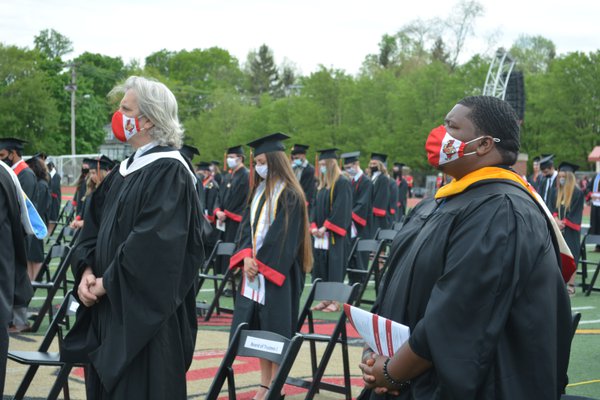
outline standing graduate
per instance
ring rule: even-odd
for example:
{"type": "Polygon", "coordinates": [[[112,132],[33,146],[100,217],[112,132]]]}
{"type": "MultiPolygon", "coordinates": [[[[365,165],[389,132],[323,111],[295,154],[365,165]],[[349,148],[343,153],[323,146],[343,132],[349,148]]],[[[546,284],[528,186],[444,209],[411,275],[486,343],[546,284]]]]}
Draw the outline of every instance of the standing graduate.
{"type": "Polygon", "coordinates": [[[70,224],[70,228],[77,229],[83,227],[85,214],[89,209],[90,205],[89,200],[94,192],[110,171],[114,166],[113,161],[103,155],[98,158],[84,158],[83,162],[91,167],[86,175],[86,190],[84,194],[80,199],[78,203],[80,212],[76,214],[70,224]]]}
{"type": "Polygon", "coordinates": [[[314,205],[317,182],[315,176],[315,169],[308,161],[306,157],[307,150],[309,149],[309,145],[294,144],[291,151],[292,165],[294,173],[303,188],[309,209],[314,205]]]}
{"type": "MultiPolygon", "coordinates": [[[[312,253],[311,242],[308,226],[308,214],[303,190],[293,172],[282,141],[289,137],[285,134],[275,133],[248,143],[254,150],[256,165],[251,190],[250,205],[245,214],[240,230],[240,240],[237,252],[231,257],[230,268],[243,268],[243,278],[236,301],[231,331],[232,335],[240,323],[249,323],[249,329],[259,329],[277,333],[288,338],[294,335],[297,321],[305,274],[310,271],[312,264],[312,253]]],[[[254,398],[258,400],[265,398],[279,365],[260,358],[261,374],[260,386],[254,398]]]]}
{"type": "Polygon", "coordinates": [[[218,183],[217,184],[221,185],[222,184],[223,176],[220,169],[220,162],[216,160],[212,160],[210,164],[210,170],[213,176],[214,181],[218,183]]]}
{"type": "Polygon", "coordinates": [[[533,158],[532,165],[532,173],[527,179],[530,184],[539,192],[539,186],[542,175],[540,171],[540,158],[541,157],[537,156],[533,158]]]}
{"type": "Polygon", "coordinates": [[[205,232],[203,241],[205,249],[205,254],[210,254],[219,237],[220,231],[218,231],[215,226],[216,219],[215,210],[219,208],[219,185],[215,180],[210,170],[210,163],[206,162],[201,162],[196,165],[196,174],[200,180],[203,187],[202,202],[204,206],[203,215],[210,225],[211,228],[209,232],[205,232]]]}
{"type": "MultiPolygon", "coordinates": [[[[315,237],[313,280],[319,278],[324,281],[343,282],[347,257],[352,217],[352,188],[348,179],[343,176],[337,162],[336,148],[319,150],[319,184],[315,204],[311,212],[311,234],[315,237]]],[[[314,309],[319,310],[335,312],[339,307],[336,303],[321,302],[314,309]]]]}
{"type": "MultiPolygon", "coordinates": [[[[36,177],[36,187],[33,198],[31,200],[43,221],[47,226],[48,222],[52,198],[50,194],[49,181],[49,176],[45,164],[41,159],[38,153],[31,158],[27,160],[27,164],[32,172],[33,171],[36,177]]],[[[28,260],[28,274],[31,281],[35,280],[40,270],[45,257],[44,248],[44,240],[33,237],[29,237],[27,250],[28,260]]]]}
{"type": "MultiPolygon", "coordinates": [[[[350,178],[352,190],[352,208],[351,221],[352,229],[351,238],[369,239],[372,235],[370,231],[372,227],[372,198],[373,184],[360,167],[360,153],[359,151],[342,154],[341,156],[344,166],[344,170],[350,178]]],[[[352,268],[366,270],[368,266],[369,253],[363,252],[351,261],[356,263],[352,268]]],[[[355,282],[357,277],[349,277],[351,282],[355,282]]]]}
{"type": "Polygon", "coordinates": [[[399,216],[398,206],[399,196],[399,190],[398,186],[394,177],[389,177],[390,193],[390,197],[388,209],[389,228],[391,228],[396,221],[397,223],[399,216]]]}
{"type": "MultiPolygon", "coordinates": [[[[586,192],[586,198],[588,198],[590,203],[590,228],[588,233],[594,235],[600,235],[600,172],[594,178],[589,180],[586,192]]],[[[600,245],[596,245],[595,250],[596,252],[600,252],[600,245]]]]}
{"type": "Polygon", "coordinates": [[[28,303],[33,293],[27,273],[27,263],[25,241],[25,233],[21,220],[21,212],[18,195],[21,190],[18,179],[9,167],[0,161],[0,202],[0,328],[0,398],[3,398],[3,394],[6,371],[7,354],[9,345],[9,337],[7,328],[12,318],[13,303],[28,303]],[[23,292],[25,285],[28,290],[23,292]],[[18,298],[26,294],[25,298],[18,298]]]}
{"type": "Polygon", "coordinates": [[[76,209],[76,214],[79,215],[81,214],[83,208],[83,204],[80,204],[87,190],[87,182],[86,184],[88,173],[89,175],[90,167],[87,162],[85,158],[82,162],[80,174],[76,183],[76,191],[73,198],[72,202],[76,209]]]}
{"type": "Polygon", "coordinates": [[[373,185],[373,197],[372,202],[373,208],[374,222],[372,232],[371,230],[372,235],[375,235],[378,229],[388,229],[391,225],[391,220],[389,210],[391,194],[390,191],[391,188],[390,183],[385,165],[387,158],[387,154],[376,153],[372,153],[369,165],[370,174],[373,185]]]}
{"type": "Polygon", "coordinates": [[[572,328],[570,303],[564,283],[574,271],[574,263],[550,213],[537,193],[516,173],[508,167],[516,162],[520,146],[518,118],[510,104],[491,95],[464,98],[446,115],[444,125],[432,130],[426,141],[427,160],[434,167],[453,177],[453,181],[440,188],[433,198],[424,200],[409,214],[401,232],[393,242],[385,277],[373,311],[382,316],[410,327],[410,338],[390,358],[374,354],[371,349],[366,348],[361,366],[368,390],[359,398],[416,400],[445,399],[559,399],[566,386],[572,328]]]}
{"type": "MultiPolygon", "coordinates": [[[[37,180],[36,175],[22,158],[22,152],[27,141],[16,138],[2,138],[0,141],[0,159],[13,170],[17,177],[20,185],[23,191],[30,200],[36,197],[37,180]]],[[[26,331],[29,329],[29,323],[27,317],[27,306],[31,297],[27,294],[32,291],[29,278],[26,282],[20,281],[16,288],[18,294],[13,305],[13,319],[8,331],[15,333],[26,331]]],[[[30,235],[25,238],[26,244],[26,249],[30,248],[33,241],[37,239],[30,235]]],[[[28,257],[27,261],[28,267],[33,262],[28,257]]]]}
{"type": "Polygon", "coordinates": [[[136,152],[111,172],[92,195],[73,261],[73,273],[80,303],[75,324],[64,340],[61,356],[64,360],[90,362],[86,379],[87,397],[91,399],[187,399],[186,372],[192,362],[197,332],[194,282],[203,259],[200,204],[195,188],[195,176],[177,149],[181,144],[183,133],[177,114],[177,102],[171,91],[163,84],[153,80],[132,76],[121,86],[116,87],[111,94],[124,93],[118,110],[113,114],[112,127],[116,138],[131,145],[136,152]]]}
{"type": "MultiPolygon", "coordinates": [[[[579,263],[581,240],[581,226],[584,203],[584,197],[583,193],[579,188],[574,174],[579,168],[579,166],[568,162],[562,162],[559,166],[558,170],[557,181],[558,186],[556,192],[555,197],[552,201],[553,207],[553,215],[572,254],[576,265],[579,263]]],[[[575,287],[574,285],[575,273],[568,283],[568,291],[570,295],[575,295],[575,287]]]]}
{"type": "Polygon", "coordinates": [[[554,155],[550,154],[551,155],[543,155],[540,161],[540,167],[543,176],[540,179],[538,188],[539,188],[538,192],[544,201],[548,208],[552,209],[554,206],[551,201],[556,198],[556,180],[558,173],[554,167],[554,155]]]}
{"type": "MultiPolygon", "coordinates": [[[[230,173],[224,177],[220,189],[220,206],[215,212],[218,221],[225,224],[225,229],[221,237],[224,242],[237,242],[238,238],[238,228],[247,205],[249,186],[249,174],[248,170],[244,165],[245,156],[243,147],[240,145],[231,147],[227,151],[227,165],[230,169],[230,173]]],[[[218,273],[224,273],[229,263],[229,257],[222,257],[222,261],[218,273]]]]}
{"type": "Polygon", "coordinates": [[[398,216],[397,220],[401,223],[404,218],[408,207],[407,201],[408,197],[408,184],[406,180],[403,176],[403,169],[405,164],[398,162],[394,162],[393,172],[395,181],[398,188],[398,216]]]}
{"type": "Polygon", "coordinates": [[[53,157],[47,157],[46,162],[50,178],[50,193],[52,198],[49,216],[49,224],[48,229],[49,235],[53,235],[52,234],[56,226],[61,207],[62,202],[61,185],[61,176],[57,171],[55,163],[53,157]]]}

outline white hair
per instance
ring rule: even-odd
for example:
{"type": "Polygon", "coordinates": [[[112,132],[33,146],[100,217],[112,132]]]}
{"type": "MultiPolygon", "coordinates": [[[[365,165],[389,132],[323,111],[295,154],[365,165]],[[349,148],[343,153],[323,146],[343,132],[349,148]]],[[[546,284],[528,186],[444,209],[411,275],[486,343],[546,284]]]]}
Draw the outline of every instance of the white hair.
{"type": "Polygon", "coordinates": [[[122,84],[112,89],[109,95],[124,93],[129,90],[134,91],[136,95],[139,109],[142,115],[146,117],[152,122],[154,126],[148,130],[148,134],[161,145],[168,145],[176,148],[180,148],[182,144],[184,130],[178,119],[178,107],[176,98],[170,90],[162,83],[155,80],[136,76],[131,76],[122,84]]]}

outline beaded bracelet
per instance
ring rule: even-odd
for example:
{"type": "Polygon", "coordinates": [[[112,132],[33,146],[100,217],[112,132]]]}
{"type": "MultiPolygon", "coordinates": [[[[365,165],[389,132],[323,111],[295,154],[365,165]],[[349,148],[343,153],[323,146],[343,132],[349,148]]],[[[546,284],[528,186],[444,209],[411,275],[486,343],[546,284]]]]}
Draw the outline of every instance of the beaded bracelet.
{"type": "Polygon", "coordinates": [[[390,383],[395,386],[399,389],[403,389],[409,386],[410,384],[410,380],[402,382],[395,379],[391,377],[389,373],[387,368],[391,358],[387,358],[383,365],[383,374],[386,380],[390,383]]]}

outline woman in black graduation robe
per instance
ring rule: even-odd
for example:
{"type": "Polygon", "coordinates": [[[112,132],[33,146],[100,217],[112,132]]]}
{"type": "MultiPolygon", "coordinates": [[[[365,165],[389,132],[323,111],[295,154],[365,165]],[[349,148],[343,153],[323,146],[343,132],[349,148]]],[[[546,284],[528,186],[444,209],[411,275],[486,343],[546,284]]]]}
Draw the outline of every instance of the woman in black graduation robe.
{"type": "MultiPolygon", "coordinates": [[[[575,176],[572,170],[572,164],[562,163],[559,167],[559,172],[557,178],[557,189],[552,200],[553,208],[553,214],[556,219],[565,240],[572,254],[575,261],[575,265],[578,265],[580,255],[581,243],[581,226],[584,203],[584,196],[582,191],[578,188],[575,176]],[[570,203],[566,204],[567,200],[570,203]]],[[[575,273],[568,283],[568,290],[571,295],[575,295],[575,287],[574,285],[575,273]]]]}
{"type": "Polygon", "coordinates": [[[373,184],[373,197],[372,201],[373,213],[373,228],[371,234],[375,235],[378,229],[389,229],[391,225],[391,218],[389,213],[391,193],[390,192],[391,187],[390,184],[390,180],[384,171],[381,171],[383,164],[379,162],[378,171],[371,171],[371,177],[373,184]]]}
{"type": "MultiPolygon", "coordinates": [[[[52,198],[50,193],[49,182],[49,175],[43,161],[37,157],[33,157],[27,161],[27,163],[36,176],[36,184],[33,198],[31,200],[43,221],[47,225],[49,220],[49,216],[52,198]]],[[[28,259],[28,273],[31,280],[35,280],[45,258],[44,249],[44,240],[31,236],[28,239],[27,255],[28,259]]]]}
{"type": "MultiPolygon", "coordinates": [[[[243,277],[236,298],[231,334],[235,332],[240,323],[249,323],[249,329],[267,330],[291,338],[295,333],[305,273],[312,264],[310,236],[308,232],[308,213],[303,191],[293,172],[279,140],[271,139],[281,146],[273,148],[273,143],[267,140],[275,135],[271,135],[248,144],[256,149],[257,168],[268,168],[264,179],[259,178],[258,172],[254,177],[256,184],[253,190],[250,205],[245,213],[240,229],[240,241],[235,254],[231,257],[230,268],[243,268],[243,277]],[[252,281],[259,280],[258,273],[264,277],[264,304],[244,296],[244,288],[252,281]]],[[[261,392],[265,392],[276,372],[276,365],[266,360],[261,360],[261,392]]]]}
{"type": "Polygon", "coordinates": [[[314,257],[313,280],[319,278],[325,281],[342,282],[345,274],[345,267],[349,244],[350,228],[352,216],[352,188],[348,179],[343,176],[334,158],[319,159],[319,168],[325,167],[325,171],[320,173],[320,186],[316,196],[315,205],[311,211],[311,233],[315,236],[329,234],[328,250],[314,248],[314,257]]]}
{"type": "Polygon", "coordinates": [[[85,381],[89,399],[187,399],[185,373],[191,364],[197,332],[194,283],[203,258],[201,235],[202,212],[191,171],[177,150],[164,146],[156,146],[132,161],[128,159],[111,171],[88,200],[89,206],[74,257],[73,272],[77,287],[86,268],[90,265],[94,275],[102,279],[106,294],[92,307],[79,306],[76,323],[65,339],[61,357],[66,360],[81,361],[82,355],[92,364],[85,381]],[[146,157],[158,157],[155,161],[145,165],[146,157]]]}

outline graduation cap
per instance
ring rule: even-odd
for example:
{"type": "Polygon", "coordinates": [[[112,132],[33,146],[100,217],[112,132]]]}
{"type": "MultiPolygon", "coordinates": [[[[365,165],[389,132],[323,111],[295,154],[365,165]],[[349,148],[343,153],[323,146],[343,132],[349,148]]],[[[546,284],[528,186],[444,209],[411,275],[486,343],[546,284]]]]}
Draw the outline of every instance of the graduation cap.
{"type": "Polygon", "coordinates": [[[540,160],[540,168],[543,169],[551,167],[553,165],[553,161],[554,155],[552,154],[548,154],[546,155],[542,154],[542,158],[540,160]]]}
{"type": "Polygon", "coordinates": [[[359,160],[360,154],[359,150],[354,152],[351,152],[345,153],[340,156],[343,160],[344,164],[350,164],[355,162],[359,160]]]}
{"type": "Polygon", "coordinates": [[[338,157],[336,153],[336,151],[340,151],[339,150],[338,148],[328,148],[330,149],[326,149],[316,150],[319,154],[318,159],[319,161],[329,159],[337,159],[338,157]]]}
{"type": "Polygon", "coordinates": [[[580,168],[578,165],[567,162],[561,162],[561,163],[558,168],[559,171],[570,172],[574,173],[575,172],[580,168]]]}
{"type": "Polygon", "coordinates": [[[184,144],[183,144],[181,148],[179,150],[182,155],[191,161],[194,157],[194,155],[200,155],[200,154],[199,150],[195,147],[190,145],[184,144]]]}
{"type": "Polygon", "coordinates": [[[385,163],[387,159],[388,156],[386,154],[380,153],[371,153],[371,160],[377,160],[383,162],[381,163],[385,163]]]}
{"type": "Polygon", "coordinates": [[[394,164],[393,165],[401,169],[406,165],[406,164],[399,162],[394,162],[394,164]]]}
{"type": "Polygon", "coordinates": [[[81,161],[89,165],[91,169],[98,169],[108,171],[112,169],[114,167],[115,163],[109,158],[103,155],[101,157],[95,158],[85,158],[81,161]]]}
{"type": "Polygon", "coordinates": [[[231,147],[226,150],[226,154],[238,154],[245,155],[242,145],[237,145],[232,147],[231,147]]]}
{"type": "Polygon", "coordinates": [[[289,137],[288,135],[278,132],[263,137],[255,140],[247,144],[254,149],[254,156],[270,152],[279,151],[285,151],[285,147],[282,141],[288,139],[289,137]]]}
{"type": "Polygon", "coordinates": [[[307,151],[309,147],[308,145],[298,144],[294,144],[292,148],[291,153],[292,155],[301,154],[306,154],[307,151]]]}
{"type": "Polygon", "coordinates": [[[204,171],[209,171],[210,169],[211,163],[207,162],[198,162],[200,163],[196,164],[197,169],[204,171]]]}
{"type": "Polygon", "coordinates": [[[539,163],[541,158],[539,157],[541,156],[537,156],[533,158],[533,162],[537,162],[539,163]]]}
{"type": "Polygon", "coordinates": [[[209,163],[217,166],[221,165],[220,164],[220,162],[215,160],[213,160],[209,163]]]}
{"type": "Polygon", "coordinates": [[[16,138],[0,138],[0,150],[18,150],[22,151],[24,146],[24,144],[28,143],[28,141],[16,138]]]}

